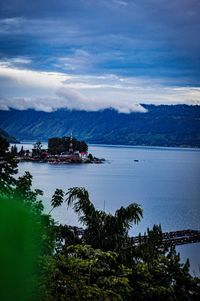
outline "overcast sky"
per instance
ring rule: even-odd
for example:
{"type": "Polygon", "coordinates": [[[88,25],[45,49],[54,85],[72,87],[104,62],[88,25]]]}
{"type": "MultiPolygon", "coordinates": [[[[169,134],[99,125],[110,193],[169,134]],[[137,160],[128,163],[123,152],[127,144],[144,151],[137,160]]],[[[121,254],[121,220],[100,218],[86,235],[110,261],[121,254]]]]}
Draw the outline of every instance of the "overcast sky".
{"type": "Polygon", "coordinates": [[[145,103],[164,104],[175,104],[179,103],[194,104],[200,104],[200,0],[64,0],[0,0],[0,109],[16,108],[20,109],[33,108],[37,110],[51,111],[60,108],[95,110],[112,107],[121,112],[145,111],[141,104],[145,103]]]}

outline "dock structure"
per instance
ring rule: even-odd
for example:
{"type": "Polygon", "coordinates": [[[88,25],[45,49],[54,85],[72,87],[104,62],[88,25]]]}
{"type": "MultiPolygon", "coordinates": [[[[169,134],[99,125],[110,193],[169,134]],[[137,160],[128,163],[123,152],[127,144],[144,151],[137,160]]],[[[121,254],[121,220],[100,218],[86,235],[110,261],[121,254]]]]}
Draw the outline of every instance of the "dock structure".
{"type": "MultiPolygon", "coordinates": [[[[186,229],[188,230],[183,230],[167,232],[163,232],[162,235],[162,241],[163,245],[167,246],[171,246],[174,245],[174,246],[187,244],[196,243],[200,242],[200,231],[198,230],[194,230],[186,229]]],[[[142,235],[144,236],[139,235],[141,236],[136,236],[131,238],[133,244],[138,244],[147,241],[148,237],[147,235],[142,235]]]]}
{"type": "MultiPolygon", "coordinates": [[[[185,230],[181,230],[168,232],[163,232],[162,235],[162,244],[165,246],[174,246],[187,244],[198,243],[200,242],[200,231],[198,230],[194,230],[189,229],[185,230]]],[[[74,235],[78,237],[82,237],[84,234],[84,229],[80,227],[73,226],[69,226],[65,225],[69,230],[73,231],[74,235]]],[[[132,243],[135,244],[143,243],[148,240],[148,235],[141,235],[132,237],[131,238],[132,243]]]]}

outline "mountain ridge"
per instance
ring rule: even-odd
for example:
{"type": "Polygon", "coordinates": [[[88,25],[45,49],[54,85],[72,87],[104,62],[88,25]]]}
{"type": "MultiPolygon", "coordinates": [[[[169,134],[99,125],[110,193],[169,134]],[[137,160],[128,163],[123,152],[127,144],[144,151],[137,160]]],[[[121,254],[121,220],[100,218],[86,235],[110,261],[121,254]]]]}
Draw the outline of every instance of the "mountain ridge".
{"type": "Polygon", "coordinates": [[[14,137],[9,135],[6,131],[1,128],[0,129],[0,137],[7,140],[9,143],[19,143],[19,141],[14,137]]]}
{"type": "Polygon", "coordinates": [[[77,139],[84,139],[87,143],[110,144],[139,145],[146,146],[165,146],[200,147],[200,106],[180,105],[146,105],[142,104],[148,111],[144,113],[135,112],[127,114],[118,112],[112,109],[108,109],[100,111],[92,112],[77,110],[60,109],[49,113],[30,109],[25,111],[21,111],[13,109],[9,111],[0,111],[0,127],[7,131],[12,135],[21,140],[46,140],[50,137],[60,137],[68,135],[72,132],[77,139]]]}

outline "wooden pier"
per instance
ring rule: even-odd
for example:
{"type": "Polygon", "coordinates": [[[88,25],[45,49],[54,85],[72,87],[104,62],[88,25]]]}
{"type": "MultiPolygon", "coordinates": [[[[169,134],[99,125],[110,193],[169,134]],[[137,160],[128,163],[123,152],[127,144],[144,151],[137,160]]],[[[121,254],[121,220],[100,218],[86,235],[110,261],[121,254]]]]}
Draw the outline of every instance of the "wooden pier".
{"type": "MultiPolygon", "coordinates": [[[[193,230],[187,229],[189,230],[182,230],[167,232],[163,232],[162,235],[162,244],[165,246],[174,246],[188,244],[195,243],[199,243],[200,241],[200,231],[198,230],[193,230]]],[[[72,226],[66,225],[59,225],[60,229],[64,237],[66,234],[68,229],[68,231],[72,231],[73,235],[80,238],[84,235],[85,230],[81,227],[72,226]]],[[[131,238],[132,243],[135,244],[143,243],[148,240],[148,235],[141,235],[132,237],[131,238]]]]}
{"type": "MultiPolygon", "coordinates": [[[[174,246],[187,244],[196,243],[200,242],[200,231],[196,230],[192,230],[188,229],[189,230],[183,230],[168,232],[163,232],[162,235],[162,243],[167,246],[174,245],[174,246]]],[[[136,244],[144,242],[148,239],[148,236],[146,235],[142,235],[144,236],[140,236],[132,237],[132,242],[136,244]]]]}

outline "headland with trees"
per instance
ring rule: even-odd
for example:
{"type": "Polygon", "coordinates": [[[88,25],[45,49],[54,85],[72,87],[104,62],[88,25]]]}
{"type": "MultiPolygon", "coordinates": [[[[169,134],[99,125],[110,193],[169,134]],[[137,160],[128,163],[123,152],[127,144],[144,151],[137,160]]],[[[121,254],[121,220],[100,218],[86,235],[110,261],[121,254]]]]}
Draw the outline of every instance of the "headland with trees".
{"type": "Polygon", "coordinates": [[[80,141],[75,138],[71,136],[69,137],[66,136],[61,138],[57,137],[48,139],[48,148],[43,148],[42,142],[38,141],[33,145],[33,150],[26,150],[22,145],[19,152],[16,145],[11,145],[11,152],[15,157],[18,161],[23,162],[27,162],[27,161],[44,163],[57,164],[81,163],[103,163],[106,159],[100,159],[94,156],[90,153],[88,153],[88,144],[84,141],[80,141]]]}

